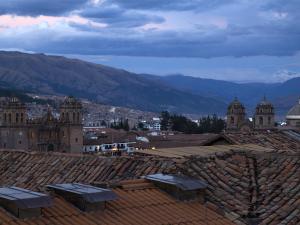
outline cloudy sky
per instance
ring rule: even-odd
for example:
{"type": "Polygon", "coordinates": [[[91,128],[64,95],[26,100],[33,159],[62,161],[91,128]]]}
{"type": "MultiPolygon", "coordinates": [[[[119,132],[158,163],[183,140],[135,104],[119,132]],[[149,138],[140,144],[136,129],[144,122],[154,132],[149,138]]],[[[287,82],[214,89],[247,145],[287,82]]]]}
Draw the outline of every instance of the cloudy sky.
{"type": "Polygon", "coordinates": [[[300,75],[300,0],[294,0],[50,0],[6,0],[0,2],[0,49],[7,50],[18,50],[30,52],[39,52],[69,56],[126,69],[134,72],[164,75],[181,73],[186,75],[243,82],[254,81],[273,82],[282,81],[300,75]]]}

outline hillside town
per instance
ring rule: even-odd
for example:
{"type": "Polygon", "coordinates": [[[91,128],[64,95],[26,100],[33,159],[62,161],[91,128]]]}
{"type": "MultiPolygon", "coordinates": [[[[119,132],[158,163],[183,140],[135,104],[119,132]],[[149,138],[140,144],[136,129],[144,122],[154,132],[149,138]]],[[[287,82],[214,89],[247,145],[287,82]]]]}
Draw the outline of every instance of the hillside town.
{"type": "Polygon", "coordinates": [[[276,109],[265,97],[257,105],[253,118],[248,119],[243,104],[236,98],[227,106],[226,127],[220,133],[208,133],[188,134],[164,127],[160,117],[154,117],[149,120],[139,120],[136,125],[127,130],[98,125],[84,125],[83,108],[81,101],[73,97],[65,97],[60,104],[58,113],[53,113],[50,106],[41,117],[29,118],[27,106],[16,97],[9,97],[1,106],[0,146],[1,174],[1,183],[6,187],[0,188],[0,220],[10,224],[29,223],[61,224],[62,218],[86,224],[161,224],[166,223],[175,224],[179,221],[190,221],[194,224],[300,224],[300,200],[299,164],[300,134],[300,100],[287,113],[285,126],[276,123],[275,118],[276,109]],[[38,203],[32,205],[31,200],[22,199],[24,194],[38,203]],[[173,217],[179,209],[184,214],[173,217]],[[95,193],[94,197],[90,196],[90,192],[95,193]]]}

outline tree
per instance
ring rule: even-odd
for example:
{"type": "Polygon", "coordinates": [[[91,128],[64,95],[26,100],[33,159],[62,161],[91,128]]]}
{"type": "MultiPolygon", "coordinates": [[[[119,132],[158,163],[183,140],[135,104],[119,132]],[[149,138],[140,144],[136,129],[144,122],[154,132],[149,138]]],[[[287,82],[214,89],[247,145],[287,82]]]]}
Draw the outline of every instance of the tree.
{"type": "Polygon", "coordinates": [[[129,125],[128,119],[127,119],[124,121],[123,128],[125,131],[129,131],[130,128],[129,125]]]}
{"type": "Polygon", "coordinates": [[[145,129],[144,128],[144,124],[141,122],[138,123],[138,128],[141,130],[145,129]]]}
{"type": "Polygon", "coordinates": [[[160,122],[161,126],[161,130],[168,130],[170,125],[170,115],[168,111],[162,111],[161,114],[161,124],[160,122]]]}
{"type": "Polygon", "coordinates": [[[189,134],[194,133],[220,133],[225,127],[225,121],[222,119],[217,117],[216,115],[203,117],[199,119],[199,125],[182,115],[178,115],[174,114],[172,116],[169,112],[165,111],[161,113],[161,122],[162,130],[168,130],[170,127],[173,131],[177,131],[189,134]]]}
{"type": "Polygon", "coordinates": [[[172,116],[171,115],[172,130],[179,131],[185,133],[196,133],[197,131],[197,124],[192,121],[189,119],[181,115],[176,115],[176,114],[172,116]]]}
{"type": "Polygon", "coordinates": [[[208,133],[206,132],[213,133],[220,133],[225,127],[225,122],[223,119],[219,118],[215,115],[214,114],[211,118],[210,116],[200,118],[199,121],[199,128],[198,128],[199,133],[208,133]]]}
{"type": "Polygon", "coordinates": [[[101,122],[101,126],[105,126],[106,128],[107,125],[105,121],[103,119],[101,122]]]}
{"type": "Polygon", "coordinates": [[[110,127],[114,129],[118,129],[116,130],[122,129],[126,131],[129,131],[130,130],[129,123],[128,119],[123,120],[122,118],[119,123],[116,123],[114,120],[113,124],[112,122],[110,127]]]}

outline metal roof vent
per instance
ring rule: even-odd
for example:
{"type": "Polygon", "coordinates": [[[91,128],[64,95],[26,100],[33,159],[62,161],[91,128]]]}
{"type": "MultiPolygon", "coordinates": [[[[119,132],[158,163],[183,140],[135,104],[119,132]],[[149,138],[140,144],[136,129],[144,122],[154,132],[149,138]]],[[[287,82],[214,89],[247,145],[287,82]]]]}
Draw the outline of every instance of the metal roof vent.
{"type": "Polygon", "coordinates": [[[0,205],[14,215],[19,218],[28,218],[37,217],[41,215],[41,207],[48,207],[52,205],[52,201],[51,197],[45,194],[31,191],[29,190],[16,187],[4,187],[0,189],[0,205]]]}
{"type": "Polygon", "coordinates": [[[95,187],[94,186],[77,183],[68,183],[64,184],[47,185],[48,190],[52,191],[57,194],[61,196],[70,202],[83,211],[90,211],[97,210],[105,208],[105,202],[117,199],[117,195],[113,192],[111,190],[95,187]]]}
{"type": "Polygon", "coordinates": [[[207,184],[201,180],[190,178],[186,176],[180,175],[176,175],[156,174],[152,174],[154,175],[149,175],[145,176],[145,179],[152,181],[156,186],[163,190],[177,199],[180,200],[184,201],[189,200],[196,200],[202,202],[204,202],[204,193],[207,186],[207,184]]]}

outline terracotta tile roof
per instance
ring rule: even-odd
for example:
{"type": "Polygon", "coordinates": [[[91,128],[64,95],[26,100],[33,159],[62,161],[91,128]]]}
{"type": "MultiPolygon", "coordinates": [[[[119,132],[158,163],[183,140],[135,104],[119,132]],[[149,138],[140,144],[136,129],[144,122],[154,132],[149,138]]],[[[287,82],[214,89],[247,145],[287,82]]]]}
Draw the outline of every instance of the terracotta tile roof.
{"type": "Polygon", "coordinates": [[[229,152],[232,150],[241,150],[250,151],[271,152],[275,150],[273,149],[264,147],[253,144],[245,144],[241,145],[226,145],[204,146],[183,147],[171,148],[164,148],[152,150],[152,149],[139,150],[135,150],[134,153],[138,155],[154,155],[163,157],[176,158],[182,158],[194,155],[202,156],[206,156],[217,153],[224,152],[229,152]]]}
{"type": "MultiPolygon", "coordinates": [[[[104,157],[97,156],[56,153],[47,154],[16,151],[0,151],[0,185],[13,185],[38,191],[44,191],[44,186],[48,184],[68,182],[78,182],[91,184],[114,183],[118,181],[138,178],[143,175],[157,173],[176,173],[180,172],[190,176],[202,179],[208,183],[207,197],[209,209],[225,213],[226,217],[238,224],[245,224],[247,219],[255,216],[260,220],[260,224],[270,225],[277,224],[300,224],[300,157],[299,152],[295,151],[262,152],[249,151],[241,145],[238,149],[206,155],[189,155],[182,159],[178,159],[155,156],[140,156],[104,157]]],[[[64,218],[70,223],[72,217],[82,223],[90,224],[86,217],[94,221],[99,221],[90,214],[82,213],[73,208],[61,199],[57,198],[54,210],[48,213],[63,213],[64,207],[70,207],[68,217],[64,214],[60,217],[53,216],[48,218],[55,221],[49,224],[59,224],[64,218]]],[[[129,193],[139,190],[148,191],[142,193],[145,195],[154,190],[151,185],[135,181],[126,181],[121,189],[114,190],[129,193]]],[[[108,218],[118,224],[116,219],[124,215],[119,213],[122,209],[116,212],[108,212],[108,218]]],[[[139,209],[134,208],[124,209],[130,219],[130,215],[136,215],[129,212],[139,209]]],[[[148,209],[157,214],[158,209],[163,210],[153,203],[153,208],[148,209]]],[[[189,224],[202,224],[193,221],[189,224]]],[[[143,199],[145,205],[148,200],[143,199]]],[[[4,211],[0,211],[0,218],[4,211]]],[[[282,138],[281,134],[276,134],[282,138]]],[[[265,134],[267,138],[272,138],[265,134]]]]}
{"type": "Polygon", "coordinates": [[[150,136],[146,137],[149,138],[150,142],[150,147],[161,148],[170,148],[179,147],[196,146],[205,145],[208,141],[213,140],[219,136],[218,134],[208,133],[204,134],[179,134],[163,136],[150,136]]]}
{"type": "Polygon", "coordinates": [[[257,132],[243,133],[239,132],[235,132],[229,133],[227,132],[223,135],[227,138],[230,139],[233,143],[238,144],[256,144],[265,147],[272,148],[278,151],[284,151],[295,152],[300,150],[300,141],[295,139],[281,131],[259,131],[257,132]]]}
{"type": "Polygon", "coordinates": [[[72,155],[60,153],[54,153],[48,154],[5,150],[0,150],[0,185],[13,185],[34,190],[38,190],[42,186],[49,184],[67,182],[73,182],[90,183],[137,178],[143,175],[165,172],[166,173],[174,173],[176,169],[174,160],[160,157],[127,156],[117,157],[102,157],[94,155],[72,155]]]}
{"type": "Polygon", "coordinates": [[[46,224],[61,225],[65,224],[100,225],[139,225],[143,224],[156,225],[170,224],[175,225],[183,224],[204,225],[229,225],[234,224],[223,216],[218,214],[208,207],[198,202],[181,202],[174,199],[157,188],[147,181],[141,180],[135,180],[125,183],[120,187],[113,190],[119,197],[120,199],[108,202],[104,211],[82,212],[60,197],[55,197],[53,207],[45,208],[42,211],[42,216],[37,218],[21,220],[14,217],[6,212],[4,209],[0,208],[0,222],[7,224],[46,224]]]}
{"type": "Polygon", "coordinates": [[[214,156],[205,157],[193,156],[183,165],[182,172],[194,177],[204,180],[208,183],[207,195],[207,199],[226,211],[226,216],[242,223],[246,223],[247,219],[257,217],[261,224],[269,225],[278,224],[300,224],[300,157],[299,153],[295,154],[269,153],[263,153],[243,151],[231,151],[233,152],[218,153],[214,156]]]}

